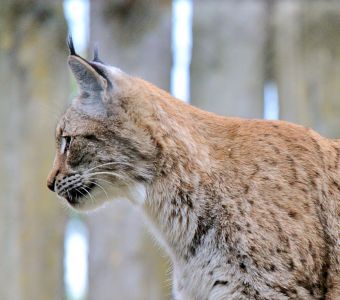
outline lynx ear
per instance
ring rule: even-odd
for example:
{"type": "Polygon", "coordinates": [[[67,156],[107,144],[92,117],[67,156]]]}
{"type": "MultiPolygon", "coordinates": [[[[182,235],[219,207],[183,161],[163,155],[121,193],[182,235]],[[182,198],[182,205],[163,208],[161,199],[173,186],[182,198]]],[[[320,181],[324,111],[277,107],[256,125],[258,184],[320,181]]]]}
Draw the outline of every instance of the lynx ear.
{"type": "Polygon", "coordinates": [[[68,63],[72,72],[81,91],[81,95],[74,100],[76,107],[89,114],[99,116],[106,116],[106,110],[104,102],[105,96],[105,92],[108,86],[112,86],[105,72],[105,65],[102,66],[95,62],[93,63],[79,56],[75,51],[72,39],[70,36],[68,39],[68,45],[70,52],[68,63]]]}
{"type": "Polygon", "coordinates": [[[88,62],[83,59],[79,57],[74,55],[70,55],[68,59],[68,63],[73,74],[81,90],[90,94],[97,93],[101,91],[105,90],[108,84],[106,79],[99,74],[88,62]]]}
{"type": "MultiPolygon", "coordinates": [[[[69,48],[70,54],[68,61],[71,70],[81,90],[90,94],[97,93],[101,91],[106,89],[108,83],[107,79],[102,76],[102,72],[96,67],[86,60],[81,57],[76,53],[71,35],[69,35],[67,42],[69,48]]],[[[95,56],[98,60],[98,50],[96,48],[95,56]]]]}

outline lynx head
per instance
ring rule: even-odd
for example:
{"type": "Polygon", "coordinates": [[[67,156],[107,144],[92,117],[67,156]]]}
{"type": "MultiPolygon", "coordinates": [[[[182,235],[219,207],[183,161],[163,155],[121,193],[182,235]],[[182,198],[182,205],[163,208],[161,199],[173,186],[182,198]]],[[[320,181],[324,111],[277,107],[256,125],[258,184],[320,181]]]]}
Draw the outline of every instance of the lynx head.
{"type": "Polygon", "coordinates": [[[138,105],[142,106],[141,101],[142,93],[139,94],[138,79],[129,76],[118,69],[106,65],[99,60],[96,49],[93,61],[88,61],[76,54],[71,38],[69,38],[70,55],[67,61],[79,87],[79,94],[72,102],[58,122],[56,130],[56,154],[53,167],[47,179],[47,184],[50,190],[54,191],[68,202],[74,208],[83,210],[97,207],[102,203],[113,198],[128,197],[136,197],[143,198],[143,187],[153,179],[155,148],[149,133],[138,123],[138,105]],[[140,195],[129,195],[138,190],[140,195]]]}

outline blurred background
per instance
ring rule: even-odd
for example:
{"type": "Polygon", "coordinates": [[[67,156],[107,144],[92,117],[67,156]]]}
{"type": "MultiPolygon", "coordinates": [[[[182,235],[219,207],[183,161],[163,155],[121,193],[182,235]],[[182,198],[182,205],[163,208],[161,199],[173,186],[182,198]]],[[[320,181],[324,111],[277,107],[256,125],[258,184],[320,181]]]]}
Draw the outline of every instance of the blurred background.
{"type": "Polygon", "coordinates": [[[52,192],[48,192],[45,181],[54,157],[54,128],[59,117],[77,91],[70,75],[66,62],[68,53],[65,42],[68,31],[72,33],[78,52],[89,58],[95,42],[99,45],[102,60],[134,75],[140,76],[171,92],[175,96],[204,109],[224,115],[251,118],[284,119],[308,126],[329,137],[340,137],[340,0],[333,0],[78,0],[0,0],[0,299],[9,300],[83,299],[94,300],[156,300],[169,299],[171,283],[171,267],[165,255],[144,227],[140,217],[133,207],[124,201],[116,202],[102,210],[86,215],[80,215],[65,208],[52,192]]]}

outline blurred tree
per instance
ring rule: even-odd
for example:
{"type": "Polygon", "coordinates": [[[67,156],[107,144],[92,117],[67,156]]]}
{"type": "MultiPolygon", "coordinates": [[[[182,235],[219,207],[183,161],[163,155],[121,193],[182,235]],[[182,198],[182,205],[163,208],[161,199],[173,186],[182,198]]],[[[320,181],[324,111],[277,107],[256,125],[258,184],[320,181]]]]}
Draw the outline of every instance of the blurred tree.
{"type": "Polygon", "coordinates": [[[62,107],[69,94],[69,84],[65,58],[65,38],[67,30],[60,1],[46,0],[33,1],[25,0],[3,0],[1,4],[0,17],[0,152],[1,159],[0,176],[0,255],[1,259],[0,282],[0,299],[20,300],[24,299],[29,300],[63,299],[63,235],[65,219],[65,213],[56,199],[46,188],[46,178],[52,162],[54,153],[53,144],[54,118],[58,117],[51,113],[56,105],[62,107]]]}
{"type": "Polygon", "coordinates": [[[275,3],[273,23],[275,30],[275,41],[274,45],[275,55],[275,75],[278,86],[280,101],[280,118],[312,127],[321,133],[331,137],[340,137],[340,26],[340,1],[301,1],[289,0],[275,3]]]}
{"type": "MultiPolygon", "coordinates": [[[[129,203],[123,202],[116,202],[89,216],[88,221],[90,239],[89,292],[89,299],[100,300],[122,299],[127,300],[153,300],[169,299],[169,284],[167,275],[168,263],[145,230],[140,214],[129,203]]],[[[98,42],[99,46],[101,59],[110,64],[118,67],[129,74],[142,77],[165,89],[169,88],[171,64],[171,1],[141,0],[136,1],[110,0],[111,1],[97,0],[91,2],[91,41],[98,42]]]]}
{"type": "Polygon", "coordinates": [[[258,118],[263,117],[263,90],[265,74],[265,48],[267,36],[267,18],[266,11],[267,5],[266,1],[259,0],[255,1],[251,0],[240,1],[236,0],[224,1],[214,0],[210,1],[196,0],[194,4],[193,25],[193,51],[191,69],[191,104],[222,115],[258,118]]]}

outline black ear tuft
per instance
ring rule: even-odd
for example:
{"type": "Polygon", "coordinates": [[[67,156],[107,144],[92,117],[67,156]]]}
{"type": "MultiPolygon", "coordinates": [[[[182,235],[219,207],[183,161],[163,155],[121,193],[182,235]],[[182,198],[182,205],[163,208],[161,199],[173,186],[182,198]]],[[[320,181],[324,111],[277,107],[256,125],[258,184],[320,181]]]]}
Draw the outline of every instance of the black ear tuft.
{"type": "Polygon", "coordinates": [[[70,55],[73,55],[78,56],[75,51],[75,50],[72,37],[71,34],[69,34],[67,39],[67,43],[70,53],[70,55]]]}
{"type": "Polygon", "coordinates": [[[98,47],[96,44],[94,47],[94,55],[93,60],[94,62],[98,62],[104,64],[104,63],[99,57],[99,52],[98,47]]]}

